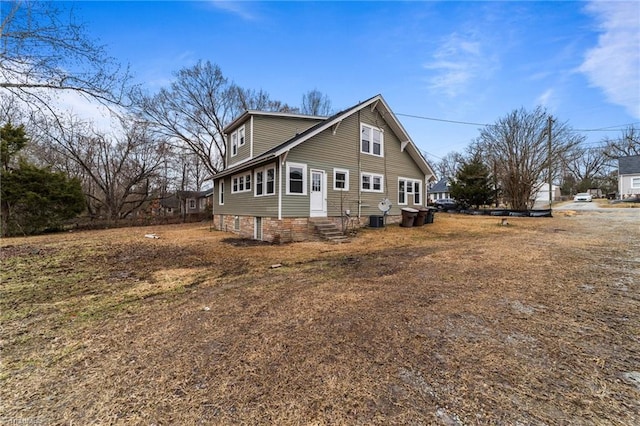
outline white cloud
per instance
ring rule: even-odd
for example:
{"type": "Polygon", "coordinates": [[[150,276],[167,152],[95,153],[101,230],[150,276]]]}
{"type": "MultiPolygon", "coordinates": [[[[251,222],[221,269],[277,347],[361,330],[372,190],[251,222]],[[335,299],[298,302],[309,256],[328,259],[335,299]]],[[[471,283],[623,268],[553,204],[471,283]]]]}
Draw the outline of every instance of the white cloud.
{"type": "Polygon", "coordinates": [[[598,21],[598,28],[600,33],[597,46],[587,51],[584,61],[578,70],[585,74],[592,86],[600,88],[605,94],[608,101],[624,107],[632,117],[640,119],[640,3],[636,2],[605,2],[595,1],[588,4],[586,11],[594,16],[598,21]]]}
{"type": "Polygon", "coordinates": [[[536,100],[536,105],[541,105],[548,108],[554,99],[554,94],[555,94],[553,89],[548,89],[539,96],[536,100]]]}
{"type": "Polygon", "coordinates": [[[482,46],[480,42],[462,37],[456,33],[452,33],[433,56],[433,61],[422,65],[425,69],[434,71],[433,75],[428,78],[429,88],[434,91],[442,93],[450,97],[456,97],[466,90],[471,82],[476,78],[486,74],[490,67],[489,60],[482,50],[482,46]]]}
{"type": "Polygon", "coordinates": [[[258,19],[254,12],[255,8],[255,2],[235,1],[213,0],[209,3],[219,9],[236,15],[243,19],[248,21],[252,21],[258,19]]]}

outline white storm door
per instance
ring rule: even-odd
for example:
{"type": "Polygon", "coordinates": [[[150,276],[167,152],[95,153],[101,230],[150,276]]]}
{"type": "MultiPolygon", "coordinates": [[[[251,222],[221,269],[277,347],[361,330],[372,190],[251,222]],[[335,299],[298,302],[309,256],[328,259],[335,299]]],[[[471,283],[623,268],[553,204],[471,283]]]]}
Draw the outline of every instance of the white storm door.
{"type": "Polygon", "coordinates": [[[311,170],[310,193],[310,217],[327,217],[326,188],[326,175],[324,171],[320,170],[311,170]]]}

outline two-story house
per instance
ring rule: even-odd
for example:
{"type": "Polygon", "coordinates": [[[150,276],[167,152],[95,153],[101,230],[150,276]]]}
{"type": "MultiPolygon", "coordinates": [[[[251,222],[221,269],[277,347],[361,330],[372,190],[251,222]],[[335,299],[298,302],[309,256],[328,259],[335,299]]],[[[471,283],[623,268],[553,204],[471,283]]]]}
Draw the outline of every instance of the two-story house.
{"type": "Polygon", "coordinates": [[[299,241],[314,238],[314,223],[317,218],[333,221],[337,225],[343,222],[345,216],[356,219],[360,225],[368,224],[370,215],[382,215],[378,205],[385,199],[392,204],[387,217],[387,223],[400,222],[402,207],[421,207],[425,205],[426,183],[434,179],[434,172],[382,97],[378,95],[329,117],[305,116],[299,114],[247,111],[237,118],[225,128],[226,150],[226,169],[214,176],[214,228],[232,232],[244,237],[278,242],[299,241]]]}

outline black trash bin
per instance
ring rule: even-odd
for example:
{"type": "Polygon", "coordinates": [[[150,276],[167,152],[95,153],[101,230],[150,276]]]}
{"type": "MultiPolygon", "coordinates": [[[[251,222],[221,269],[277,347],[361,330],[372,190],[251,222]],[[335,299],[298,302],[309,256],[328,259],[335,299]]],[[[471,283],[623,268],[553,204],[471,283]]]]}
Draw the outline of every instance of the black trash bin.
{"type": "Polygon", "coordinates": [[[425,223],[426,216],[428,212],[427,208],[422,207],[420,208],[419,208],[414,222],[414,226],[423,226],[425,223]]]}
{"type": "Polygon", "coordinates": [[[435,214],[435,213],[437,210],[437,209],[432,207],[428,207],[427,209],[425,221],[425,224],[430,224],[434,222],[435,214]]]}
{"type": "Polygon", "coordinates": [[[400,226],[405,227],[410,227],[414,226],[414,222],[416,217],[419,211],[413,208],[405,207],[406,208],[402,208],[402,221],[400,225],[400,226]]]}

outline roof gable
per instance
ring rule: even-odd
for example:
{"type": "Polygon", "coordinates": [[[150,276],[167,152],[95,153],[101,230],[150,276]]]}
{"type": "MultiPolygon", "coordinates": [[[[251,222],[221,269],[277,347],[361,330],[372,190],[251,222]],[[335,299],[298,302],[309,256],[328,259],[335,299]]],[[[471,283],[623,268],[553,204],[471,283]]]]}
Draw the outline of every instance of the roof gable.
{"type": "Polygon", "coordinates": [[[366,108],[377,109],[395,134],[400,138],[402,146],[402,150],[406,150],[409,155],[424,174],[434,176],[433,170],[422,155],[403,127],[380,94],[369,99],[354,106],[339,112],[327,118],[299,134],[266,152],[249,161],[245,162],[240,165],[233,167],[218,174],[219,177],[238,172],[245,168],[269,161],[285,153],[331,127],[339,125],[341,121],[362,109],[366,108]]]}

